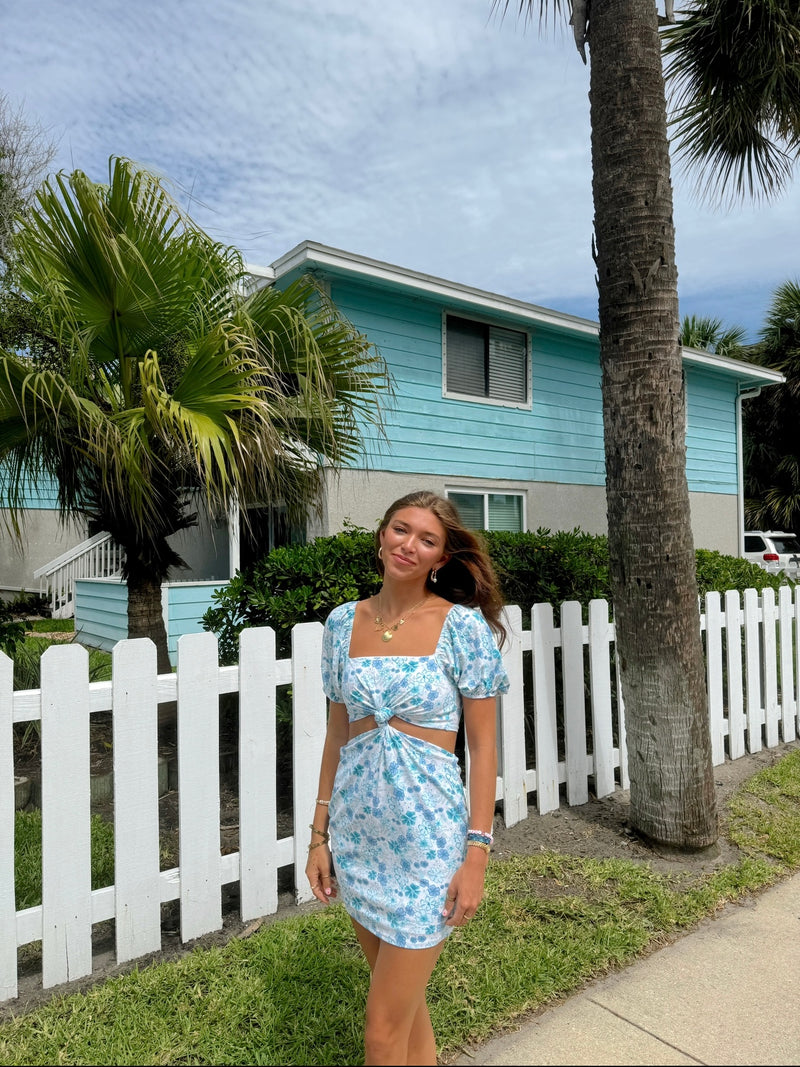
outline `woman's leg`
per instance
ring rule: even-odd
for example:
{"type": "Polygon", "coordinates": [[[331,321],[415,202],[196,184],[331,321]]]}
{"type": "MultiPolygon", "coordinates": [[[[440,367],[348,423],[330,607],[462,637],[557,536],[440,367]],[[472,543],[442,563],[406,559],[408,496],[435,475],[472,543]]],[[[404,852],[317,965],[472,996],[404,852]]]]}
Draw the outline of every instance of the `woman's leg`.
{"type": "Polygon", "coordinates": [[[370,1065],[434,1065],[436,1061],[435,1041],[425,998],[427,984],[444,943],[429,949],[406,949],[388,945],[354,921],[355,930],[370,967],[372,975],[367,1003],[365,1037],[365,1064],[370,1065]]]}

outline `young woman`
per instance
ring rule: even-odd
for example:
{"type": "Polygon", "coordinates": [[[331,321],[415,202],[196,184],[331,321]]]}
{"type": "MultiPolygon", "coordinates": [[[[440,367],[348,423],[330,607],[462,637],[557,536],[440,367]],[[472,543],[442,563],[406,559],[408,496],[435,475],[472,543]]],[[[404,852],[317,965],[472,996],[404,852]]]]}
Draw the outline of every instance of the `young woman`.
{"type": "Polygon", "coordinates": [[[376,534],[377,563],[383,578],[381,592],[368,600],[341,605],[328,616],[323,639],[322,674],[330,709],[306,871],[314,896],[327,904],[340,892],[371,970],[365,1029],[365,1064],[436,1064],[435,1042],[425,997],[426,986],[448,933],[472,919],[482,899],[493,822],[496,775],[496,695],[509,687],[492,629],[503,640],[498,583],[481,542],[463,526],[453,505],[431,492],[417,492],[392,503],[376,534]],[[462,712],[470,758],[469,806],[454,749],[462,712]]]}

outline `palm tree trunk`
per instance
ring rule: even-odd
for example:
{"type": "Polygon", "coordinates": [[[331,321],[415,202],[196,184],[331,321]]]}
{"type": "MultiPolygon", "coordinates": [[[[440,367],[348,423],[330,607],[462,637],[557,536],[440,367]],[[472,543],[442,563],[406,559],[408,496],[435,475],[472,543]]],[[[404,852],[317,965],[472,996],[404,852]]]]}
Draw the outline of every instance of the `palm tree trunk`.
{"type": "Polygon", "coordinates": [[[630,778],[630,817],[633,827],[649,840],[680,849],[698,849],[714,844],[718,833],[688,487],[685,469],[685,398],[679,337],[679,319],[666,111],[656,5],[652,0],[607,0],[593,12],[590,37],[592,145],[611,585],[627,730],[630,778]]]}
{"type": "Polygon", "coordinates": [[[157,667],[159,674],[170,673],[172,669],[168,653],[167,636],[162,609],[161,579],[146,573],[140,572],[129,574],[127,579],[128,591],[128,638],[148,637],[155,643],[157,651],[157,667]]]}

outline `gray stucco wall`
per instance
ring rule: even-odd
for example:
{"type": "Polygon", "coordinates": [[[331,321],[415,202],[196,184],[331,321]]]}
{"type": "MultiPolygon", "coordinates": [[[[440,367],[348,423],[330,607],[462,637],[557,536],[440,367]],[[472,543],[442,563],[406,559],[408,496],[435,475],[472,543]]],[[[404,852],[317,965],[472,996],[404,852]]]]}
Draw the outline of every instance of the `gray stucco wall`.
{"type": "MultiPolygon", "coordinates": [[[[415,490],[426,489],[442,494],[448,489],[458,488],[496,492],[524,492],[526,500],[527,529],[532,530],[542,527],[553,531],[579,528],[590,533],[605,533],[607,529],[605,487],[529,482],[477,482],[461,478],[447,478],[386,472],[345,471],[329,482],[326,504],[321,520],[310,525],[308,537],[337,532],[348,522],[371,530],[377,526],[387,507],[396,499],[415,490]]],[[[736,497],[729,494],[691,493],[690,497],[692,525],[696,547],[717,550],[730,555],[738,555],[737,508],[736,497]]]]}
{"type": "Polygon", "coordinates": [[[61,523],[57,510],[37,509],[26,512],[22,541],[18,541],[5,526],[0,525],[0,592],[10,596],[24,589],[28,592],[39,592],[39,580],[33,577],[33,572],[81,542],[86,536],[84,524],[72,522],[66,525],[61,523]]]}
{"type": "MultiPolygon", "coordinates": [[[[45,509],[31,509],[26,512],[22,540],[18,541],[4,526],[0,525],[0,595],[10,598],[23,589],[29,592],[39,592],[40,579],[32,577],[35,571],[81,543],[87,536],[85,524],[81,521],[62,524],[57,511],[45,509]]],[[[229,559],[229,538],[227,524],[210,519],[202,505],[198,506],[199,525],[172,537],[169,541],[188,565],[187,569],[176,570],[170,579],[179,581],[224,580],[230,578],[229,559]]]]}

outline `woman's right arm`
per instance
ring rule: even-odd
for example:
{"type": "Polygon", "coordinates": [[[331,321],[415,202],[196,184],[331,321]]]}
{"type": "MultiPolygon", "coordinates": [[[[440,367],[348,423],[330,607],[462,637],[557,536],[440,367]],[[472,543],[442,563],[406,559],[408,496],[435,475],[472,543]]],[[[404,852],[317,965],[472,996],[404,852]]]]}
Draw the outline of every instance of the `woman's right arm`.
{"type": "Polygon", "coordinates": [[[328,722],[320,770],[316,807],[313,820],[306,872],[314,897],[327,904],[337,894],[331,872],[331,854],[327,840],[328,822],[328,806],[318,801],[330,801],[335,775],[338,767],[341,747],[348,742],[349,724],[346,706],[342,703],[330,701],[328,722]]]}

